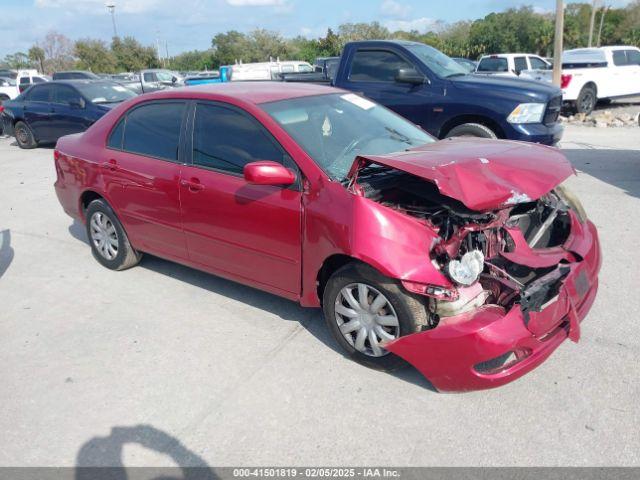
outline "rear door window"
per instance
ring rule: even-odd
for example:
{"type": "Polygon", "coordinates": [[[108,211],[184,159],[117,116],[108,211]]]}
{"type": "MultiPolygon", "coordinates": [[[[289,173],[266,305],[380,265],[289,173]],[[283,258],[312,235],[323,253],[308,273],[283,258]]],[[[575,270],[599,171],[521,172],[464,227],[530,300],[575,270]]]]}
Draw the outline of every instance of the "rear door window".
{"type": "Polygon", "coordinates": [[[127,114],[126,124],[123,141],[123,150],[133,153],[175,162],[179,161],[178,156],[180,133],[187,103],[179,101],[175,102],[155,102],[136,107],[127,114]]]}
{"type": "Polygon", "coordinates": [[[192,156],[194,165],[236,175],[242,175],[244,166],[248,163],[260,160],[269,160],[283,163],[283,151],[276,142],[257,121],[248,115],[231,108],[212,104],[197,104],[193,130],[193,149],[192,156]]]}
{"type": "Polygon", "coordinates": [[[527,70],[528,68],[527,62],[525,56],[520,56],[522,57],[515,57],[514,60],[514,64],[515,72],[518,74],[524,70],[527,70]]]}
{"type": "Polygon", "coordinates": [[[349,77],[350,81],[375,82],[394,82],[399,70],[402,69],[413,69],[412,65],[394,52],[382,50],[358,50],[354,56],[349,77]]]}
{"type": "Polygon", "coordinates": [[[508,63],[506,58],[498,57],[486,57],[482,58],[478,66],[477,71],[482,72],[508,72],[508,63]]]}
{"type": "Polygon", "coordinates": [[[50,97],[51,85],[45,84],[41,84],[30,88],[27,98],[28,101],[37,102],[50,102],[50,97]]]}

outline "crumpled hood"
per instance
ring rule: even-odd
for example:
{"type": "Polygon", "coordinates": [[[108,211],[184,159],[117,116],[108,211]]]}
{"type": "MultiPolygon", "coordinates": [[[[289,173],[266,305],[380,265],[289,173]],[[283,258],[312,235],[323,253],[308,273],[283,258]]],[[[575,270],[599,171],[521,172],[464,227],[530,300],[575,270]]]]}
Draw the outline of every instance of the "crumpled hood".
{"type": "Polygon", "coordinates": [[[382,155],[362,155],[356,158],[349,173],[349,178],[354,178],[360,169],[371,163],[382,165],[406,172],[434,183],[442,194],[460,201],[470,209],[478,211],[494,210],[515,204],[539,199],[575,172],[570,163],[560,151],[554,148],[529,143],[475,138],[454,138],[436,142],[406,151],[382,155]]]}

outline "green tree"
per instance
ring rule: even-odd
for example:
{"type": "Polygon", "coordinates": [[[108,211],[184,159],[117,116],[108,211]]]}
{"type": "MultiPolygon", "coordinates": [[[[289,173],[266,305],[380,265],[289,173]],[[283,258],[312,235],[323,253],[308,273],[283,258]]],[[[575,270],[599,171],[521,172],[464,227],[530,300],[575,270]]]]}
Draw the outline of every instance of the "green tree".
{"type": "Polygon", "coordinates": [[[212,49],[214,50],[218,65],[230,65],[240,60],[245,52],[248,45],[247,38],[243,33],[233,30],[223,33],[217,34],[212,40],[212,49]]]}
{"type": "Polygon", "coordinates": [[[218,66],[214,51],[212,50],[198,51],[200,50],[195,50],[182,53],[170,59],[170,64],[172,69],[180,71],[199,70],[210,70],[215,68],[218,66]]]}
{"type": "Polygon", "coordinates": [[[348,23],[340,25],[338,29],[338,35],[340,39],[342,48],[347,43],[351,41],[379,39],[386,39],[391,38],[391,34],[387,28],[383,26],[378,22],[374,22],[370,23],[348,23]]]}
{"type": "Polygon", "coordinates": [[[28,52],[28,56],[32,63],[38,66],[40,72],[45,72],[45,54],[44,50],[40,47],[35,45],[30,48],[28,52]]]}
{"type": "Polygon", "coordinates": [[[75,46],[75,56],[78,58],[77,67],[84,70],[89,70],[95,73],[114,73],[116,68],[116,59],[112,52],[106,44],[106,43],[100,40],[89,39],[77,40],[75,46]]]}
{"type": "Polygon", "coordinates": [[[117,71],[126,71],[130,72],[148,68],[158,68],[160,64],[156,50],[152,47],[147,47],[143,46],[136,40],[132,37],[125,37],[121,39],[118,37],[114,37],[111,46],[111,51],[115,58],[117,71]]]}
{"type": "Polygon", "coordinates": [[[28,55],[23,52],[17,52],[13,54],[7,54],[2,62],[5,64],[11,69],[22,69],[31,67],[31,64],[28,55]]]}

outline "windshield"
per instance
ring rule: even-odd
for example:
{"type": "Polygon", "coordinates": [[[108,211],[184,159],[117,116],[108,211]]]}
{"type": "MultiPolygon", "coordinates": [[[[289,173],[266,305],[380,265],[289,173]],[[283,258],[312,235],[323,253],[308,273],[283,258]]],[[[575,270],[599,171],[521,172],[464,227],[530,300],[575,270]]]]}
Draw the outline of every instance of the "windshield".
{"type": "Polygon", "coordinates": [[[421,60],[434,73],[440,77],[445,78],[462,75],[467,75],[468,72],[454,60],[433,47],[423,44],[410,44],[405,47],[421,60]]]}
{"type": "Polygon", "coordinates": [[[279,123],[331,178],[344,181],[355,158],[360,155],[380,155],[405,150],[435,141],[430,135],[401,117],[383,107],[357,95],[350,94],[332,94],[298,98],[264,104],[260,107],[279,123]]]}
{"type": "Polygon", "coordinates": [[[85,98],[95,104],[118,103],[136,96],[132,91],[120,85],[114,83],[100,82],[96,82],[94,83],[87,83],[75,85],[85,98]]]}

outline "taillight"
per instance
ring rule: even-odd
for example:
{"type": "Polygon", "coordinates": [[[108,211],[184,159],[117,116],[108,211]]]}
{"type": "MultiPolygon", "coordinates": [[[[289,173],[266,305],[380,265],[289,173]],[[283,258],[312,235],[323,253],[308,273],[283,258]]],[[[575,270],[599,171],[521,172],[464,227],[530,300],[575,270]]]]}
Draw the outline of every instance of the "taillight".
{"type": "Polygon", "coordinates": [[[4,108],[1,104],[0,107],[0,114],[3,112],[4,108]]]}
{"type": "Polygon", "coordinates": [[[568,87],[572,79],[572,75],[568,74],[562,74],[561,77],[561,88],[564,89],[568,87]]]}
{"type": "Polygon", "coordinates": [[[53,153],[54,160],[57,161],[58,161],[60,157],[60,153],[56,148],[53,153]]]}

